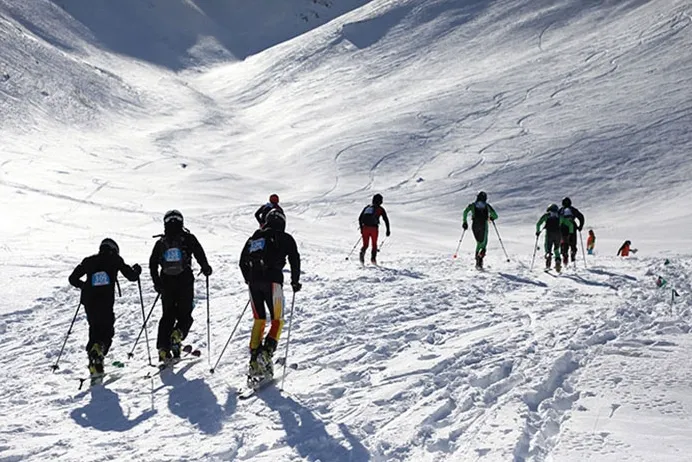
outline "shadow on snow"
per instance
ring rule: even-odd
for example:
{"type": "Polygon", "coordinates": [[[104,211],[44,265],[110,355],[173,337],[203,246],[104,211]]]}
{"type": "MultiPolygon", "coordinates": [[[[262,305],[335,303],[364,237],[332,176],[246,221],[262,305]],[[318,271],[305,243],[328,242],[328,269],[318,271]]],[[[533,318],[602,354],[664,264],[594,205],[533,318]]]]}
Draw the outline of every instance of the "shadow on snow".
{"type": "Polygon", "coordinates": [[[144,412],[134,419],[130,420],[124,415],[118,395],[112,391],[103,386],[95,386],[90,389],[91,397],[91,401],[86,406],[75,409],[70,413],[71,418],[78,424],[83,427],[90,427],[102,431],[113,431],[124,432],[133,428],[155,414],[156,410],[149,410],[144,412]]]}
{"type": "Polygon", "coordinates": [[[351,448],[347,448],[341,445],[339,441],[327,432],[324,422],[320,420],[308,409],[289,397],[285,396],[274,386],[270,386],[257,395],[271,408],[279,413],[286,433],[286,442],[298,452],[300,456],[312,460],[319,460],[337,462],[361,462],[370,460],[370,455],[368,451],[343,423],[338,425],[340,431],[348,442],[351,448]]]}

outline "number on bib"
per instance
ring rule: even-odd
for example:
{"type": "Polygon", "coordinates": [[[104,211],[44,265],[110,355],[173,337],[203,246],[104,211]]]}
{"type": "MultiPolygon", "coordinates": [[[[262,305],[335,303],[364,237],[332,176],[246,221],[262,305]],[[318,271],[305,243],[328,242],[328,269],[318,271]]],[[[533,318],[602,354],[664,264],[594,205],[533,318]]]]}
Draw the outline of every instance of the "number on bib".
{"type": "Polygon", "coordinates": [[[91,278],[91,282],[93,287],[97,287],[110,285],[111,281],[108,275],[105,271],[99,271],[101,272],[94,273],[91,278]]]}
{"type": "Polygon", "coordinates": [[[260,238],[260,239],[253,240],[250,242],[249,251],[251,253],[264,250],[265,246],[266,246],[266,242],[264,238],[260,238]]]}
{"type": "Polygon", "coordinates": [[[171,263],[176,262],[181,262],[182,260],[182,253],[180,249],[178,248],[171,248],[167,250],[166,250],[163,257],[165,262],[171,263]]]}

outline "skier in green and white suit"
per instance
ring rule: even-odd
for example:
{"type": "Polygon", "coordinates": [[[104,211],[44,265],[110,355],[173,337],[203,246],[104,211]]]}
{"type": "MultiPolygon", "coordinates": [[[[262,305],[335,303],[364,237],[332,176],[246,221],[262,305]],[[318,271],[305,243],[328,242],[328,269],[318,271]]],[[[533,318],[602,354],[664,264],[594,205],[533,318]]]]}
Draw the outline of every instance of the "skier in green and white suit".
{"type": "Polygon", "coordinates": [[[476,268],[483,269],[483,259],[486,253],[488,233],[488,220],[492,221],[497,220],[498,216],[494,209],[487,201],[487,196],[485,192],[481,191],[477,196],[476,201],[468,205],[463,213],[463,222],[462,227],[464,230],[468,229],[467,217],[470,212],[472,216],[472,229],[476,243],[476,249],[475,253],[476,263],[476,268]]]}
{"type": "Polygon", "coordinates": [[[555,270],[560,273],[561,267],[560,249],[561,239],[561,225],[569,229],[570,234],[574,232],[574,222],[559,214],[559,207],[555,204],[551,204],[536,224],[536,236],[539,236],[542,230],[541,226],[545,223],[545,228],[546,232],[544,244],[546,266],[546,270],[551,269],[551,258],[553,253],[555,257],[555,270]]]}

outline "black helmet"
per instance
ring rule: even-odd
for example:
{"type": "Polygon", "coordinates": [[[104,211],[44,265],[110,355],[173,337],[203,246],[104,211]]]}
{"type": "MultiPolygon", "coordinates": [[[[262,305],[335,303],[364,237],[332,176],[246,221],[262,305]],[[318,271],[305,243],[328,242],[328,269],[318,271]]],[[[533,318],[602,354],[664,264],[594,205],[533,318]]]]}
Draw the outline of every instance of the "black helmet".
{"type": "Polygon", "coordinates": [[[266,215],[265,220],[265,227],[277,230],[284,231],[286,226],[286,216],[277,209],[273,209],[266,215]]]}
{"type": "Polygon", "coordinates": [[[553,204],[555,203],[551,204],[550,205],[547,209],[547,212],[558,212],[558,208],[557,204],[553,204]]]}
{"type": "Polygon", "coordinates": [[[487,195],[484,191],[480,191],[477,196],[477,197],[476,201],[485,202],[487,201],[487,195]]]}
{"type": "Polygon", "coordinates": [[[164,223],[165,233],[169,235],[173,234],[174,235],[182,232],[183,228],[183,216],[181,212],[174,209],[175,210],[170,210],[165,214],[163,219],[164,223]]]}
{"type": "Polygon", "coordinates": [[[382,195],[378,193],[373,196],[372,203],[375,205],[381,205],[383,202],[383,197],[382,195]]]}
{"type": "Polygon", "coordinates": [[[571,204],[571,200],[569,197],[565,197],[562,201],[562,206],[565,207],[571,207],[572,203],[571,204]]]}
{"type": "Polygon", "coordinates": [[[105,238],[101,243],[99,249],[99,253],[113,253],[119,256],[119,248],[117,244],[113,239],[109,238],[105,238]]]}

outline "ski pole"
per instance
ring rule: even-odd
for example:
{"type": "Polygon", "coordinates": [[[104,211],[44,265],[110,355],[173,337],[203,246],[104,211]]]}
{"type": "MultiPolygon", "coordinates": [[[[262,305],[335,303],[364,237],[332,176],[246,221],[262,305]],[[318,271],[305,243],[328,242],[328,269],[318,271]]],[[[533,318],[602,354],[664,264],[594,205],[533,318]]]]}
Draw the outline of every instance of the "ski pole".
{"type": "Polygon", "coordinates": [[[210,331],[210,312],[209,289],[209,276],[206,276],[206,294],[207,316],[207,332],[208,362],[211,367],[211,344],[210,340],[211,336],[210,331]]]}
{"type": "Polygon", "coordinates": [[[291,306],[289,323],[287,335],[286,349],[285,350],[282,381],[280,389],[283,391],[283,388],[286,374],[287,360],[289,349],[291,328],[294,308],[295,302],[295,292],[293,292],[292,302],[291,306]]]}
{"type": "Polygon", "coordinates": [[[385,237],[382,242],[378,247],[377,252],[379,253],[386,242],[387,242],[388,238],[389,237],[385,237]]]}
{"type": "MultiPolygon", "coordinates": [[[[143,322],[146,322],[145,310],[143,301],[143,297],[141,285],[141,281],[138,277],[137,283],[138,281],[138,286],[140,298],[141,309],[143,320],[143,322]]],[[[149,341],[148,336],[148,332],[145,328],[145,339],[147,347],[148,360],[150,366],[154,366],[153,365],[151,357],[149,341]]]]}
{"type": "Polygon", "coordinates": [[[536,241],[534,246],[534,250],[529,272],[530,270],[531,272],[534,264],[536,253],[538,246],[538,242],[540,234],[540,231],[536,236],[536,241]]]}
{"type": "Polygon", "coordinates": [[[239,325],[246,310],[250,303],[249,299],[237,321],[237,322],[231,333],[214,366],[210,369],[210,373],[214,373],[224,353],[235,333],[239,325]]]}
{"type": "Polygon", "coordinates": [[[131,351],[128,354],[128,358],[132,358],[134,355],[134,351],[137,345],[143,331],[146,331],[146,326],[149,319],[161,295],[157,293],[157,296],[154,302],[150,311],[144,320],[142,327],[133,346],[131,351]]]}
{"type": "Polygon", "coordinates": [[[66,336],[64,342],[62,346],[55,364],[51,367],[54,373],[58,368],[59,370],[59,366],[58,364],[64,350],[65,346],[74,324],[80,308],[81,306],[81,299],[78,305],[72,320],[66,336]]]}
{"type": "Polygon", "coordinates": [[[507,253],[502,240],[499,234],[499,232],[496,225],[495,224],[494,220],[491,220],[495,229],[497,236],[502,248],[505,255],[507,259],[507,262],[510,262],[510,259],[507,253]]]}
{"type": "Polygon", "coordinates": [[[586,259],[583,241],[581,230],[579,230],[579,234],[582,252],[585,266],[585,269],[588,269],[586,259]]]}
{"type": "Polygon", "coordinates": [[[351,250],[348,255],[348,256],[344,259],[349,260],[349,258],[355,250],[356,249],[358,245],[361,240],[360,236],[358,239],[351,250]]]}
{"type": "Polygon", "coordinates": [[[453,253],[453,258],[456,259],[464,236],[466,231],[466,229],[463,229],[461,235],[460,239],[459,239],[457,247],[454,254],[453,253]]]}

